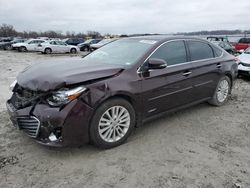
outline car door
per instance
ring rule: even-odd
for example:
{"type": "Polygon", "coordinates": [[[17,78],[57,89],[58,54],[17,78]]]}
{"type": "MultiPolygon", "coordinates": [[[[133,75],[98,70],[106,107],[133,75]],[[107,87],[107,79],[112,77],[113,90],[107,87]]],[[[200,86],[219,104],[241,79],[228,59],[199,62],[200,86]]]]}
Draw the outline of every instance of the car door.
{"type": "Polygon", "coordinates": [[[58,48],[56,44],[56,41],[51,41],[50,43],[49,41],[49,46],[47,47],[51,48],[53,54],[54,53],[58,53],[58,48]]]}
{"type": "Polygon", "coordinates": [[[66,44],[67,43],[61,42],[63,41],[58,41],[58,42],[60,45],[61,52],[64,53],[70,52],[71,46],[66,44]]]}
{"type": "Polygon", "coordinates": [[[39,44],[36,43],[36,40],[33,40],[29,42],[26,47],[28,51],[35,51],[35,46],[39,44]]]}
{"type": "Polygon", "coordinates": [[[61,44],[63,43],[60,41],[54,41],[55,45],[54,44],[57,53],[65,53],[66,52],[66,48],[65,50],[66,46],[61,44]]]}
{"type": "Polygon", "coordinates": [[[220,58],[218,57],[222,55],[222,51],[218,48],[214,46],[214,47],[204,41],[194,40],[187,40],[187,44],[189,56],[189,61],[193,62],[193,69],[192,73],[194,78],[193,81],[193,98],[197,101],[202,100],[208,98],[212,96],[219,80],[222,74],[222,69],[223,63],[222,63],[220,58]]]}
{"type": "MultiPolygon", "coordinates": [[[[188,62],[187,56],[187,52],[185,44],[183,40],[176,40],[167,42],[158,48],[149,58],[153,58],[164,59],[168,64],[165,69],[151,70],[146,71],[142,73],[142,97],[144,109],[144,116],[147,117],[182,106],[189,103],[193,101],[192,88],[192,83],[193,79],[192,72],[192,63],[188,62]]],[[[146,61],[143,66],[147,66],[147,61],[146,61]]]]}

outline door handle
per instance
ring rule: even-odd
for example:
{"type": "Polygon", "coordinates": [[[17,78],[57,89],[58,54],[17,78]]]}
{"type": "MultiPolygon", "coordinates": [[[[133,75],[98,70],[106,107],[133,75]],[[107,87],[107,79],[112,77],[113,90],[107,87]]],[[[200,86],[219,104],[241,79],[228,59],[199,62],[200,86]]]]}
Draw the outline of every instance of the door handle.
{"type": "Polygon", "coordinates": [[[217,66],[217,68],[221,68],[222,67],[221,63],[218,63],[217,66]]]}
{"type": "Polygon", "coordinates": [[[193,72],[189,71],[187,71],[183,73],[183,76],[188,76],[193,72]]]}

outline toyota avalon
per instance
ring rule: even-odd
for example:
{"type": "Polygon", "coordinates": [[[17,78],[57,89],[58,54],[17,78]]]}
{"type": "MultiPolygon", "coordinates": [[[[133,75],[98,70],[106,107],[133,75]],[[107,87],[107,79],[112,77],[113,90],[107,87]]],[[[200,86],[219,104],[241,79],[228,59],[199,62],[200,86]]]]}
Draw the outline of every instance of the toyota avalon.
{"type": "Polygon", "coordinates": [[[121,39],[106,45],[81,59],[72,61],[60,61],[40,63],[27,68],[18,74],[16,81],[11,86],[13,94],[7,102],[7,107],[11,120],[15,126],[40,143],[51,146],[58,146],[81,145],[89,142],[100,148],[109,148],[117,146],[125,142],[135,127],[139,127],[148,120],[168,113],[203,102],[207,102],[215,106],[224,105],[228,99],[235,79],[237,75],[237,64],[234,56],[209,42],[198,38],[154,36],[121,39]]]}

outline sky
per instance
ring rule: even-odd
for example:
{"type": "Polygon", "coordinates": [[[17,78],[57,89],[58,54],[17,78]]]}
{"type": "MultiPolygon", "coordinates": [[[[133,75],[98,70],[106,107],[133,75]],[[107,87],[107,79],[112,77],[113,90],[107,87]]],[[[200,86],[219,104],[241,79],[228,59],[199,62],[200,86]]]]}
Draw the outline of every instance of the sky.
{"type": "Polygon", "coordinates": [[[207,30],[215,30],[226,29],[230,30],[237,29],[250,29],[250,0],[188,0],[98,0],[38,0],[0,0],[0,24],[4,23],[13,25],[17,31],[38,31],[55,30],[64,32],[69,31],[80,32],[97,31],[103,34],[109,33],[114,34],[156,33],[168,34],[167,33],[185,32],[207,30]]]}

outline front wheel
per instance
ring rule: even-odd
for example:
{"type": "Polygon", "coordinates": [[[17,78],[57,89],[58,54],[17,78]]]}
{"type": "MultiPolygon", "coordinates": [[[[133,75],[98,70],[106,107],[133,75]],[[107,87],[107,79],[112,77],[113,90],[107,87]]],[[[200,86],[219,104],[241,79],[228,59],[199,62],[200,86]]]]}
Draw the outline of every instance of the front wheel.
{"type": "Polygon", "coordinates": [[[221,106],[225,104],[228,100],[229,96],[231,92],[231,84],[232,86],[230,78],[226,76],[225,76],[221,78],[218,83],[214,94],[212,99],[209,101],[208,102],[213,105],[216,106],[221,106]]]}
{"type": "Polygon", "coordinates": [[[89,49],[86,45],[85,48],[84,46],[82,50],[85,52],[88,52],[89,50],[89,49]]]}
{"type": "Polygon", "coordinates": [[[116,98],[107,101],[102,104],[96,111],[92,119],[90,127],[90,138],[92,143],[98,147],[106,149],[118,146],[125,142],[131,133],[135,125],[135,112],[133,106],[127,101],[121,98],[116,98]]]}
{"type": "Polygon", "coordinates": [[[77,50],[74,48],[73,47],[70,51],[70,53],[75,54],[76,54],[77,50]]]}

